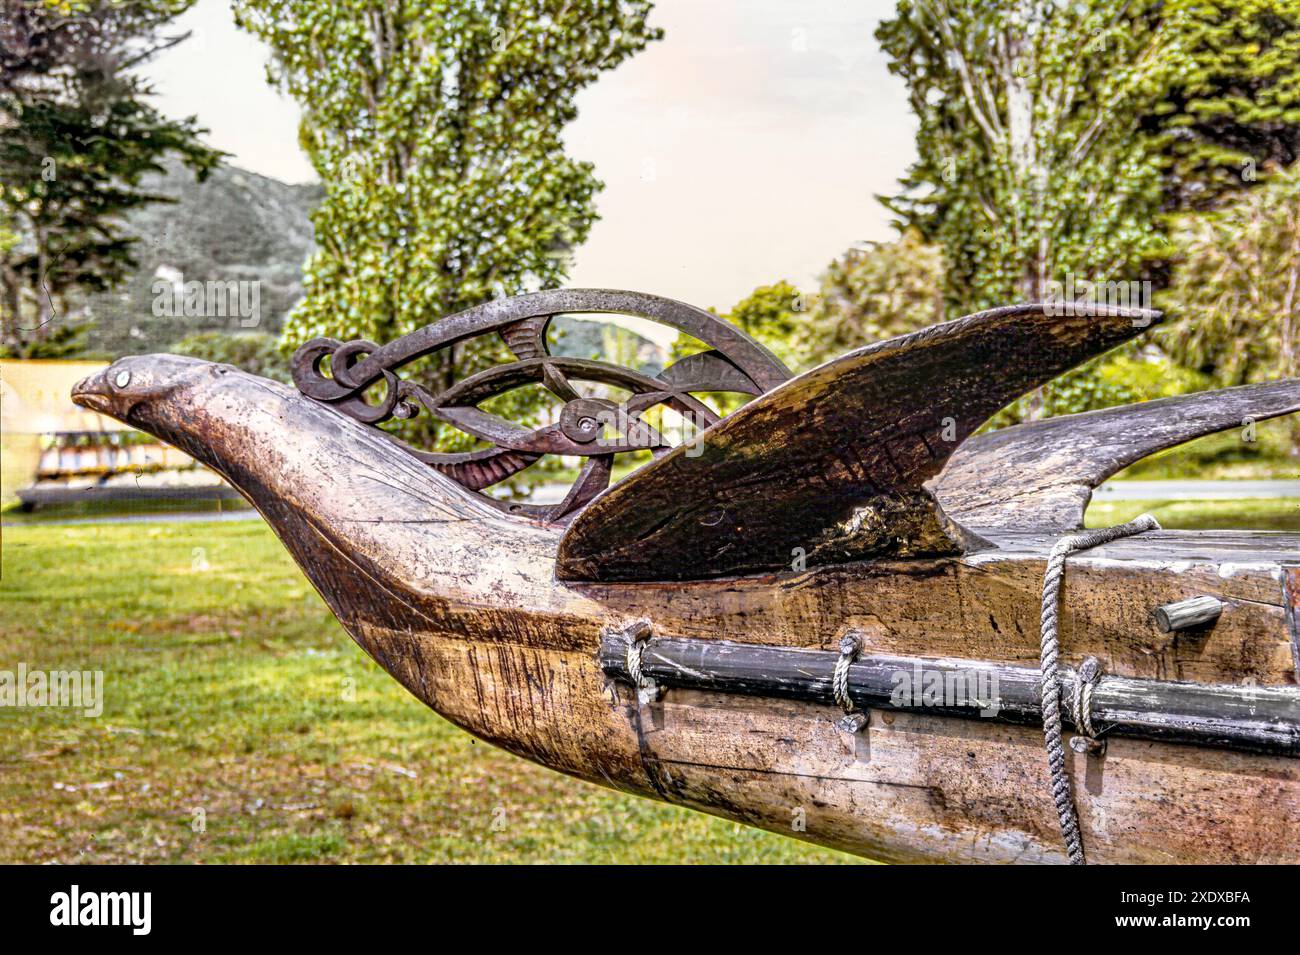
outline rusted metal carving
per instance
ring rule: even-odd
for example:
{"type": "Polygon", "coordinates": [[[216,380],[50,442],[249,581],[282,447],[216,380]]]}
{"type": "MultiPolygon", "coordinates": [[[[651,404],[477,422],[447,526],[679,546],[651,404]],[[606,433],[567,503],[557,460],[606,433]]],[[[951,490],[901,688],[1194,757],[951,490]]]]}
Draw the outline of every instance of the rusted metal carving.
{"type": "Polygon", "coordinates": [[[409,453],[477,493],[529,467],[546,454],[577,456],[587,460],[565,499],[555,506],[509,503],[508,510],[552,522],[566,518],[608,486],[616,455],[644,449],[659,457],[673,448],[668,437],[645,420],[645,413],[658,405],[673,410],[686,422],[686,434],[717,422],[719,415],[694,394],[726,391],[757,396],[791,377],[779,360],[745,333],[705,311],[667,298],[622,291],[581,289],[538,293],[492,302],[448,317],[383,346],[367,340],[312,339],[297,349],[292,362],[293,379],[301,391],[370,426],[424,412],[483,443],[484,447],[459,454],[421,450],[399,442],[409,453]],[[609,362],[551,355],[546,332],[553,317],[567,313],[619,313],[643,317],[670,326],[709,346],[652,376],[609,362]],[[470,376],[439,392],[397,376],[402,367],[463,341],[489,333],[499,334],[516,360],[470,376]],[[554,421],[537,426],[521,426],[480,407],[491,398],[530,384],[540,384],[562,403],[554,421]],[[367,392],[377,386],[383,391],[377,400],[367,401],[367,392]]]}

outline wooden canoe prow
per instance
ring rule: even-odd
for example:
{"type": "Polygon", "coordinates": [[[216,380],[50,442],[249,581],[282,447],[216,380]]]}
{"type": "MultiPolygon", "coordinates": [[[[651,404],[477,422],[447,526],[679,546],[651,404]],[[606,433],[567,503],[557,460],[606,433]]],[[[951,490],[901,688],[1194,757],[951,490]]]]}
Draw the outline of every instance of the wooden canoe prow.
{"type": "MultiPolygon", "coordinates": [[[[1064,862],[1039,727],[873,707],[861,732],[843,732],[838,707],[798,700],[679,688],[644,703],[633,687],[606,674],[600,659],[604,631],[643,617],[658,637],[832,651],[847,628],[859,629],[871,654],[1037,665],[1039,608],[1049,533],[988,531],[989,548],[977,553],[853,562],[716,579],[666,583],[560,581],[554,573],[562,527],[510,516],[411,456],[375,430],[281,384],[194,360],[146,356],[123,359],[77,388],[77,400],[169,441],[222,473],[258,508],[356,642],[421,701],[479,738],[569,775],[882,860],[958,862],[1064,862]]],[[[1123,540],[1070,557],[1065,577],[1060,640],[1063,661],[1097,657],[1108,674],[1172,681],[1296,688],[1300,535],[1170,531],[1123,540]],[[1216,596],[1225,606],[1212,628],[1162,634],[1153,608],[1200,595],[1216,596]]],[[[1089,862],[1300,862],[1300,760],[1283,756],[1117,736],[1101,757],[1067,754],[1089,862]]]]}

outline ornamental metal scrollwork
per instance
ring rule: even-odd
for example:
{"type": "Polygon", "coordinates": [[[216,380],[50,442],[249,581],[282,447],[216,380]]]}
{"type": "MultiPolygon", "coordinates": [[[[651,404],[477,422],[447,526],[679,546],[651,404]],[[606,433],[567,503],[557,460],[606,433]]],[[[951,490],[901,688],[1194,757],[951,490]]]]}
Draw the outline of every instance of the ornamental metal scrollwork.
{"type": "Polygon", "coordinates": [[[387,435],[412,455],[498,507],[545,521],[563,521],[609,486],[616,454],[646,450],[657,457],[672,449],[668,439],[642,418],[646,411],[662,404],[703,429],[720,417],[695,394],[717,392],[759,395],[789,379],[791,373],[774,355],[739,329],[708,312],[674,300],[635,292],[579,289],[542,292],[498,300],[452,315],[386,344],[318,338],[305,342],[293,355],[292,374],[299,391],[371,426],[424,412],[489,445],[475,451],[452,453],[421,450],[387,435]],[[547,339],[547,325],[559,314],[608,313],[638,316],[677,329],[709,347],[678,361],[654,376],[610,362],[550,355],[547,339]],[[463,341],[491,333],[498,334],[516,360],[473,374],[436,393],[396,374],[403,366],[463,341]],[[481,492],[530,466],[547,454],[585,457],[585,464],[563,500],[552,506],[500,501],[481,492]],[[484,401],[529,384],[540,384],[562,403],[556,421],[536,427],[523,426],[480,408],[484,401]],[[623,402],[579,390],[575,383],[618,388],[630,394],[623,402]],[[382,383],[382,397],[367,402],[366,393],[382,383]]]}

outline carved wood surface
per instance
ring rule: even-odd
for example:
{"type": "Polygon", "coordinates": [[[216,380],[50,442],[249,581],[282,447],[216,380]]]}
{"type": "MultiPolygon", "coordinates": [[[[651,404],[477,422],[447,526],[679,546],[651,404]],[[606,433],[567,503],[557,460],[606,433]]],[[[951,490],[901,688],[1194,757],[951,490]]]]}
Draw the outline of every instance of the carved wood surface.
{"type": "Polygon", "coordinates": [[[1288,563],[1288,568],[1284,573],[1284,607],[1289,620],[1293,658],[1298,676],[1300,676],[1300,564],[1292,564],[1288,563]]]}
{"type": "Polygon", "coordinates": [[[956,447],[1002,406],[1083,361],[1141,333],[1156,318],[1152,312],[1094,307],[1060,315],[1038,304],[994,309],[850,352],[777,387],[705,431],[696,445],[679,447],[598,496],[573,520],[560,548],[557,572],[565,580],[676,580],[739,574],[788,566],[800,554],[810,564],[889,556],[913,557],[960,553],[979,544],[945,519],[924,483],[936,475],[956,447]]]}
{"type": "MultiPolygon", "coordinates": [[[[667,797],[732,818],[887,861],[1062,863],[1065,859],[1046,776],[1041,729],[874,710],[866,730],[848,738],[834,727],[834,711],[795,702],[744,698],[694,691],[674,691],[660,704],[636,708],[629,695],[625,707],[642,728],[647,767],[667,797]]],[[[1091,863],[1295,862],[1300,856],[1300,761],[1116,739],[1101,760],[1066,752],[1084,843],[1091,863]]]]}
{"type": "Polygon", "coordinates": [[[1115,473],[1149,455],[1205,435],[1300,411],[1300,380],[1287,380],[1154,400],[1133,405],[1047,419],[974,436],[958,447],[937,480],[934,492],[949,515],[963,524],[975,528],[1019,527],[1063,530],[1081,528],[1093,489],[1115,473]]]}
{"type": "MultiPolygon", "coordinates": [[[[224,473],[257,506],[355,640],[417,697],[470,733],[564,773],[874,857],[910,861],[1062,861],[1040,730],[935,716],[873,710],[868,730],[846,740],[833,726],[840,710],[811,703],[672,690],[660,703],[644,706],[600,670],[601,628],[645,616],[660,635],[830,649],[849,625],[865,630],[869,652],[1031,663],[1037,659],[1039,588],[1050,534],[993,534],[989,551],[962,556],[856,564],[680,584],[567,583],[554,581],[557,530],[504,514],[407,455],[372,430],[280,385],[194,360],[145,357],[121,360],[79,389],[79,400],[168,440],[224,473]],[[131,386],[116,390],[112,381],[125,371],[131,386]]],[[[1070,557],[1063,584],[1062,657],[1067,665],[1096,654],[1110,673],[1209,682],[1295,686],[1292,633],[1297,535],[1163,532],[1126,540],[1070,557]],[[1150,616],[1155,606],[1199,594],[1217,595],[1227,606],[1208,633],[1161,634],[1150,616]]],[[[1086,849],[1092,861],[1300,861],[1300,761],[1191,746],[1116,739],[1102,761],[1070,755],[1086,849]]]]}

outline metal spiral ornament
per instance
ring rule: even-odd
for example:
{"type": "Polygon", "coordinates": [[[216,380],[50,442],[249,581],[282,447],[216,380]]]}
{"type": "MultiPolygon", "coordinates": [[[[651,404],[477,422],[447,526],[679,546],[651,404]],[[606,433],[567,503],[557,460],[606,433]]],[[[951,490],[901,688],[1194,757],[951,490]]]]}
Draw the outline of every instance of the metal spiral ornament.
{"type": "Polygon", "coordinates": [[[329,405],[373,427],[393,418],[408,418],[423,412],[488,445],[475,451],[451,453],[417,449],[388,435],[408,452],[496,506],[550,523],[566,520],[608,486],[617,454],[647,450],[657,457],[672,449],[669,440],[642,417],[655,406],[670,408],[702,429],[720,418],[696,393],[731,392],[755,396],[788,380],[790,371],[764,347],[737,328],[706,311],[671,299],[625,291],[577,289],[541,292],[493,301],[445,318],[386,344],[318,338],[306,342],[293,354],[292,375],[301,393],[329,405]],[[677,329],[708,346],[708,350],[684,357],[654,377],[614,363],[550,355],[547,326],[558,314],[632,314],[677,329]],[[396,374],[405,365],[484,334],[498,334],[516,360],[473,374],[436,393],[396,374]],[[586,462],[563,500],[552,506],[501,501],[481,492],[533,465],[546,454],[581,456],[586,462]],[[539,426],[523,426],[479,407],[486,400],[530,384],[540,384],[562,403],[555,421],[539,426]],[[621,403],[578,386],[612,386],[630,393],[621,403]],[[382,383],[382,397],[368,402],[366,394],[382,383]]]}

